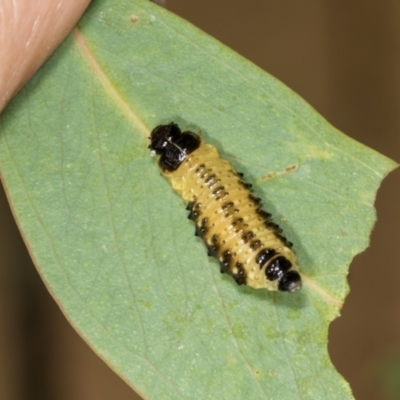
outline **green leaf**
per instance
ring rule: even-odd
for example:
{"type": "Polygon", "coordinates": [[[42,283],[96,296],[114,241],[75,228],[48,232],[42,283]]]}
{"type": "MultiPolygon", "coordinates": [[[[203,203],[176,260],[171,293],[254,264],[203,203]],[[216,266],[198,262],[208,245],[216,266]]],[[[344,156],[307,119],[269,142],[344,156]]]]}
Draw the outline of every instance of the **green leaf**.
{"type": "Polygon", "coordinates": [[[145,0],[118,1],[98,0],[92,4],[78,27],[3,113],[0,122],[0,168],[12,207],[37,268],[70,321],[101,357],[144,397],[151,399],[352,399],[349,387],[331,364],[327,350],[328,323],[338,315],[347,290],[346,274],[351,259],[368,245],[368,237],[375,220],[373,204],[380,181],[396,164],[337,131],[294,93],[272,77],[184,21],[145,0]],[[147,136],[154,125],[175,121],[186,129],[201,130],[205,140],[217,146],[221,153],[256,186],[256,191],[294,246],[304,278],[303,290],[292,295],[238,287],[230,277],[220,274],[217,262],[208,258],[203,244],[194,235],[194,227],[180,198],[160,175],[155,160],[149,156],[147,136]]]}

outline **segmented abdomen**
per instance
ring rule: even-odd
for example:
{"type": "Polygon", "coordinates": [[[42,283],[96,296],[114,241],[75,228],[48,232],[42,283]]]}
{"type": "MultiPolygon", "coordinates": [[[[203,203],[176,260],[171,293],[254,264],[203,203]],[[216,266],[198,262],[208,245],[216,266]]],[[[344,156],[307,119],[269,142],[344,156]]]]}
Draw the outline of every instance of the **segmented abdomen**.
{"type": "Polygon", "coordinates": [[[210,255],[214,256],[219,260],[222,272],[230,274],[238,284],[246,284],[253,287],[293,292],[301,288],[301,281],[291,243],[281,235],[281,229],[270,220],[271,215],[260,208],[261,200],[253,195],[250,189],[250,185],[243,180],[243,175],[234,171],[230,163],[221,158],[215,147],[202,141],[199,136],[191,132],[181,132],[175,123],[156,127],[152,133],[152,144],[150,148],[161,155],[159,163],[164,175],[169,179],[173,187],[188,204],[189,216],[196,224],[196,234],[205,241],[210,255]]]}

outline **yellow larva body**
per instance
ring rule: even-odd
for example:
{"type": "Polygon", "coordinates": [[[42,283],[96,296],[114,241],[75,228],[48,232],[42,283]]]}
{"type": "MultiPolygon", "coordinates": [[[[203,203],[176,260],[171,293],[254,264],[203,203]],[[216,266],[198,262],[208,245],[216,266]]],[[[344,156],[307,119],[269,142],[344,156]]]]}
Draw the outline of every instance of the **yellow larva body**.
{"type": "Polygon", "coordinates": [[[229,274],[240,284],[245,284],[257,289],[262,288],[293,292],[302,287],[295,256],[288,241],[280,233],[280,228],[270,220],[270,215],[260,208],[260,200],[255,197],[249,189],[250,185],[244,182],[241,174],[236,173],[229,162],[221,158],[216,148],[204,142],[199,136],[189,132],[181,133],[177,125],[171,123],[153,129],[151,149],[161,156],[159,161],[162,172],[170,181],[173,188],[180,194],[190,210],[189,218],[195,222],[197,235],[203,238],[211,255],[215,256],[221,264],[221,271],[229,274]]]}

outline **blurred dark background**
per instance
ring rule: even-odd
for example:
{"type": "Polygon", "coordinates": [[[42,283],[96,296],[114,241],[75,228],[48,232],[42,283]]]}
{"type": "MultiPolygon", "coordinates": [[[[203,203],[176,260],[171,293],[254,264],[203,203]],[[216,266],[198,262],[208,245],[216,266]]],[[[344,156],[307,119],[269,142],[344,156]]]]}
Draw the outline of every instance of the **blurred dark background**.
{"type": "MultiPolygon", "coordinates": [[[[354,0],[350,2],[281,0],[167,0],[166,7],[199,27],[281,80],[304,98],[336,127],[355,139],[400,162],[400,2],[393,0],[354,0]]],[[[140,398],[96,356],[70,326],[46,290],[34,268],[11,215],[4,193],[0,191],[0,400],[132,400],[140,398]]],[[[351,293],[347,298],[341,316],[330,325],[329,348],[332,361],[339,371],[349,382],[357,400],[400,399],[400,248],[399,237],[400,171],[395,171],[384,182],[378,194],[376,204],[378,221],[372,235],[370,248],[355,258],[351,266],[349,278],[351,293]]]]}

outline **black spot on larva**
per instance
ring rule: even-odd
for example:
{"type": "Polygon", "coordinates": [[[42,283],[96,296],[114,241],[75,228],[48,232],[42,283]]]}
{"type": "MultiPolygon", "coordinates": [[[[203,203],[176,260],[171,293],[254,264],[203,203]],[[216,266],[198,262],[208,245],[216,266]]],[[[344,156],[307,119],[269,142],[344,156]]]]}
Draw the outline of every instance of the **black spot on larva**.
{"type": "Polygon", "coordinates": [[[259,240],[255,240],[250,243],[250,247],[252,250],[256,250],[260,248],[262,245],[261,241],[259,240]]]}
{"type": "Polygon", "coordinates": [[[301,283],[301,279],[300,275],[297,271],[291,270],[284,274],[282,278],[278,281],[278,290],[281,291],[286,291],[292,293],[300,289],[302,285],[301,283]]]}
{"type": "MultiPolygon", "coordinates": [[[[244,174],[240,172],[236,172],[237,175],[241,177],[245,176],[244,175],[244,174]]],[[[236,171],[231,171],[234,172],[236,171]]]]}
{"type": "Polygon", "coordinates": [[[198,212],[198,209],[193,208],[190,212],[188,216],[188,219],[190,219],[194,221],[197,221],[198,218],[201,214],[199,210],[198,212]]]}
{"type": "Polygon", "coordinates": [[[275,250],[270,248],[265,248],[259,252],[256,258],[256,263],[260,265],[260,268],[272,258],[277,254],[275,250]]]}
{"type": "Polygon", "coordinates": [[[197,225],[196,223],[196,228],[195,235],[204,238],[204,237],[208,230],[208,218],[203,218],[201,221],[200,225],[197,225]]]}
{"type": "Polygon", "coordinates": [[[214,196],[215,195],[219,195],[224,189],[224,186],[220,186],[212,192],[214,196]]]}
{"type": "Polygon", "coordinates": [[[268,220],[271,216],[271,214],[267,212],[262,209],[258,208],[256,211],[257,214],[262,218],[266,220],[268,220]]]}
{"type": "Polygon", "coordinates": [[[209,186],[211,186],[214,182],[216,176],[214,175],[216,174],[213,174],[209,176],[205,179],[205,183],[209,186]]]}
{"type": "Polygon", "coordinates": [[[221,272],[224,273],[229,272],[230,268],[230,264],[232,259],[232,255],[230,251],[228,250],[226,250],[222,255],[220,263],[221,267],[221,272]]]}
{"type": "Polygon", "coordinates": [[[246,243],[250,240],[255,237],[255,234],[251,231],[247,231],[249,232],[245,232],[242,236],[241,239],[242,239],[244,243],[246,243]]]}
{"type": "Polygon", "coordinates": [[[248,183],[241,179],[238,180],[239,185],[240,185],[246,189],[249,189],[253,186],[249,183],[248,183]]]}
{"type": "Polygon", "coordinates": [[[237,261],[236,266],[238,269],[238,271],[234,274],[232,275],[238,285],[241,285],[246,284],[246,274],[242,263],[238,262],[237,261]]]}
{"type": "Polygon", "coordinates": [[[266,276],[268,280],[273,281],[282,277],[284,273],[288,271],[292,266],[291,262],[286,258],[283,256],[278,256],[277,258],[273,259],[269,265],[267,267],[265,271],[266,276]]]}
{"type": "Polygon", "coordinates": [[[232,202],[228,202],[230,203],[226,203],[222,205],[221,209],[224,211],[225,211],[229,208],[233,207],[234,205],[234,203],[232,202]]]}
{"type": "Polygon", "coordinates": [[[200,212],[201,207],[201,203],[198,203],[190,202],[187,207],[188,210],[190,210],[190,212],[188,216],[188,219],[190,219],[196,222],[201,214],[201,210],[200,212]]]}
{"type": "Polygon", "coordinates": [[[199,216],[199,213],[195,211],[192,210],[189,214],[188,217],[188,219],[195,221],[196,221],[198,216],[199,216]]]}
{"type": "Polygon", "coordinates": [[[282,229],[275,223],[271,221],[266,221],[265,224],[268,228],[272,230],[276,233],[282,232],[282,229]]]}
{"type": "Polygon", "coordinates": [[[195,172],[198,173],[198,174],[203,172],[205,167],[205,166],[204,164],[200,164],[198,168],[197,168],[195,172]]]}
{"type": "Polygon", "coordinates": [[[280,231],[275,233],[277,238],[281,240],[284,244],[286,246],[290,248],[292,248],[293,244],[289,241],[282,235],[278,232],[281,232],[281,229],[280,231]]]}
{"type": "Polygon", "coordinates": [[[195,203],[193,202],[189,202],[187,205],[186,210],[187,210],[191,211],[195,203]]]}
{"type": "Polygon", "coordinates": [[[204,238],[204,237],[207,232],[207,228],[204,226],[200,226],[196,225],[195,230],[195,236],[200,236],[198,237],[204,238]]]}
{"type": "Polygon", "coordinates": [[[248,226],[247,224],[243,224],[244,221],[243,218],[239,218],[234,220],[233,221],[231,225],[232,227],[237,228],[235,231],[236,232],[238,232],[243,229],[247,227],[248,226]]]}
{"type": "Polygon", "coordinates": [[[259,205],[261,203],[261,199],[255,196],[251,193],[250,193],[248,197],[249,197],[250,201],[254,203],[255,205],[259,205]]]}
{"type": "Polygon", "coordinates": [[[217,178],[214,178],[211,184],[209,185],[208,186],[210,190],[214,190],[220,186],[221,179],[217,178]]]}
{"type": "Polygon", "coordinates": [[[222,260],[225,261],[230,261],[232,257],[232,254],[230,250],[225,250],[222,254],[222,260]]]}
{"type": "MultiPolygon", "coordinates": [[[[191,209],[190,207],[190,212],[188,216],[189,219],[196,222],[199,218],[201,215],[201,203],[193,203],[191,209]]],[[[203,225],[205,224],[203,223],[202,223],[203,225]]]]}
{"type": "Polygon", "coordinates": [[[214,245],[207,245],[208,252],[208,256],[211,256],[216,257],[217,255],[219,246],[216,244],[212,244],[214,245]]]}
{"type": "Polygon", "coordinates": [[[217,243],[218,241],[218,235],[214,234],[212,238],[211,239],[212,244],[213,243],[217,243]]]}

